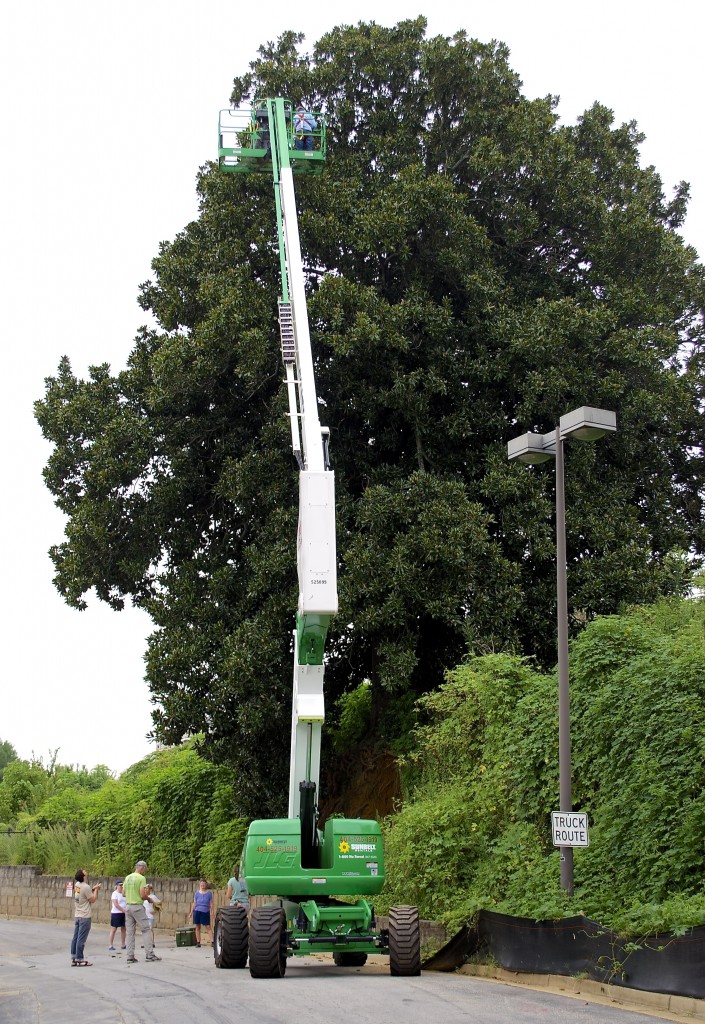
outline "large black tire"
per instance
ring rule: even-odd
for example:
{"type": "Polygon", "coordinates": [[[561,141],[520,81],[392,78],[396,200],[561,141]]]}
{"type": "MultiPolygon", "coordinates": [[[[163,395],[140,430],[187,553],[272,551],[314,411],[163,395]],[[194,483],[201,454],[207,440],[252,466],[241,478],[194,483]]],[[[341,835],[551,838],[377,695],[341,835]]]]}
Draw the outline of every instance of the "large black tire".
{"type": "Polygon", "coordinates": [[[245,968],[247,963],[249,929],[246,909],[242,906],[234,905],[220,908],[216,915],[214,929],[214,952],[215,966],[219,968],[245,968]]]}
{"type": "Polygon", "coordinates": [[[399,906],[390,908],[389,915],[389,937],[390,973],[394,976],[419,976],[421,968],[420,941],[420,929],[418,908],[410,906],[399,906]]]}
{"type": "Polygon", "coordinates": [[[249,965],[250,973],[253,978],[275,978],[284,976],[286,968],[285,925],[284,911],[279,906],[263,906],[253,909],[250,921],[249,942],[249,965]]]}
{"type": "Polygon", "coordinates": [[[362,967],[366,964],[368,953],[357,951],[346,951],[333,954],[334,963],[340,967],[362,967]]]}

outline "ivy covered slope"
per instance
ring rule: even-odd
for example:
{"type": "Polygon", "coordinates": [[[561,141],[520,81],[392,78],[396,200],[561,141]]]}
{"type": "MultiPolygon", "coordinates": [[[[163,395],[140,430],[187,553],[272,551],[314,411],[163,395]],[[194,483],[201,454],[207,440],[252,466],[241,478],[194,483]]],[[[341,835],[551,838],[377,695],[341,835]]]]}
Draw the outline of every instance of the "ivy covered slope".
{"type": "MultiPolygon", "coordinates": [[[[567,477],[569,593],[582,618],[667,594],[681,583],[669,570],[669,551],[703,549],[702,318],[705,296],[702,267],[677,233],[686,212],[687,185],[665,189],[655,169],[640,167],[636,124],[614,125],[610,110],[596,103],[573,125],[558,125],[554,98],[527,100],[504,46],[457,36],[427,38],[422,18],[387,29],[370,23],[331,30],[306,53],[294,32],[261,49],[249,72],[235,81],[233,104],[249,103],[256,94],[284,95],[327,113],[329,156],[324,175],[296,183],[317,377],[337,481],[341,611],[333,627],[327,662],[328,703],[370,679],[376,727],[396,699],[433,690],[467,650],[515,650],[549,665],[554,657],[555,601],[552,474],[507,464],[505,442],[525,429],[547,431],[563,412],[584,404],[617,410],[620,432],[597,446],[571,446],[567,477]]],[[[199,176],[200,215],[158,253],[140,299],[159,326],[141,331],[122,373],[98,365],[80,380],[65,358],[35,410],[51,451],[45,481],[67,519],[66,538],[52,549],[56,586],[70,604],[82,608],[90,589],[117,609],[130,599],[153,616],[147,667],[158,737],[171,744],[201,732],[208,757],[229,761],[238,770],[241,813],[281,813],[286,801],[298,473],[291,454],[277,325],[278,267],[273,189],[267,177],[221,174],[211,163],[199,176]]]]}
{"type": "Polygon", "coordinates": [[[386,820],[387,884],[383,898],[390,906],[401,899],[418,903],[423,916],[460,925],[481,908],[542,920],[578,912],[631,934],[705,923],[702,883],[705,872],[705,601],[670,600],[620,616],[599,617],[571,645],[571,680],[574,808],[589,812],[590,847],[575,850],[575,898],[570,902],[560,888],[559,854],[551,845],[550,812],[558,808],[557,681],[516,657],[492,655],[477,658],[451,672],[445,686],[420,701],[424,724],[417,731],[417,749],[407,760],[408,799],[399,814],[386,820]]]}

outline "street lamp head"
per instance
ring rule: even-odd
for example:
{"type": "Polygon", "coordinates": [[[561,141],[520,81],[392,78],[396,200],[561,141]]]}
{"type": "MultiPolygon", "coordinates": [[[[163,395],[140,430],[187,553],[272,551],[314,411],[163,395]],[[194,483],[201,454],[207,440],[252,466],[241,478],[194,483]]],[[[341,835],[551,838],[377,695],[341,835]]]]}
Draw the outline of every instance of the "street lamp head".
{"type": "Polygon", "coordinates": [[[507,454],[510,461],[519,461],[525,464],[535,465],[548,461],[555,456],[555,432],[545,435],[529,432],[510,440],[507,445],[507,454]]]}
{"type": "Polygon", "coordinates": [[[563,441],[569,437],[578,440],[585,440],[592,441],[600,438],[609,432],[617,431],[616,413],[612,411],[590,407],[580,407],[560,417],[560,436],[563,441]]]}

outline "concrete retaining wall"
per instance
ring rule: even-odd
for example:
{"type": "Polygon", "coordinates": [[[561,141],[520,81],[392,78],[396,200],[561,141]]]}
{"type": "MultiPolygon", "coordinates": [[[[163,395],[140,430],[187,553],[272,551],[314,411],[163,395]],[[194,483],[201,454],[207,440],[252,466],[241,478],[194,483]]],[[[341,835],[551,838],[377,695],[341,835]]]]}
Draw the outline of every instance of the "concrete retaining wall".
{"type": "MultiPolygon", "coordinates": [[[[62,920],[72,920],[74,915],[74,904],[71,895],[67,896],[67,885],[74,882],[71,876],[44,875],[39,868],[32,866],[0,866],[0,916],[62,920]]],[[[198,888],[198,880],[189,878],[160,878],[148,875],[147,879],[154,887],[155,892],[163,900],[163,908],[157,926],[171,930],[191,922],[191,908],[194,891],[198,888]]],[[[89,883],[102,882],[102,887],[92,911],[93,923],[109,926],[110,916],[110,899],[116,879],[90,876],[89,883]]],[[[225,889],[213,890],[215,910],[225,903],[225,889]]]]}

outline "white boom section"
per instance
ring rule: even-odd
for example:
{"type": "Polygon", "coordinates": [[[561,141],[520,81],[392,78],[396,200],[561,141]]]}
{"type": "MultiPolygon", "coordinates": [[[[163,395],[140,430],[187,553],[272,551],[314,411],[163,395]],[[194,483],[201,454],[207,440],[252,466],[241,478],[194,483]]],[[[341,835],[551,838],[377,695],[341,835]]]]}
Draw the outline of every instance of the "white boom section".
{"type": "MultiPolygon", "coordinates": [[[[280,169],[280,197],[290,302],[292,307],[296,362],[296,380],[288,367],[287,375],[294,454],[298,449],[298,417],[303,445],[303,466],[300,476],[299,515],[297,542],[297,561],[299,585],[298,623],[316,616],[330,617],[338,611],[336,555],[334,473],[326,469],[314,374],[292,172],[289,166],[280,169]],[[291,404],[295,395],[299,412],[291,404]]],[[[300,664],[299,636],[295,632],[289,799],[288,817],[297,817],[299,809],[299,783],[312,780],[319,791],[321,728],[324,719],[323,664],[300,664]]]]}
{"type": "Polygon", "coordinates": [[[324,472],[324,464],[322,443],[307,311],[303,270],[292,171],[290,167],[282,167],[280,171],[280,193],[290,297],[292,303],[296,349],[296,363],[298,374],[298,396],[305,470],[312,472],[324,472]]]}
{"type": "Polygon", "coordinates": [[[292,443],[292,449],[299,465],[303,465],[301,450],[297,396],[296,363],[296,341],[292,306],[290,302],[279,301],[279,318],[282,355],[285,367],[292,443]]]}

